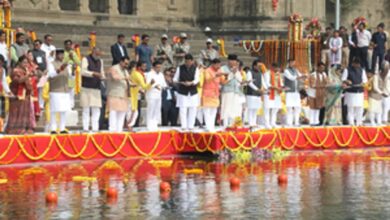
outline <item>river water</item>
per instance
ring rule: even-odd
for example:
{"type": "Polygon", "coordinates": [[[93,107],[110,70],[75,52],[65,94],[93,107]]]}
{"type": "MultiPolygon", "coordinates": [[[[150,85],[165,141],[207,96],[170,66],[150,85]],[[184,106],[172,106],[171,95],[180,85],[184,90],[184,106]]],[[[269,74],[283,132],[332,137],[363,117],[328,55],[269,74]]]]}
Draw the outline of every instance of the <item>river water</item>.
{"type": "Polygon", "coordinates": [[[387,148],[366,151],[360,150],[292,153],[283,158],[245,158],[221,159],[205,157],[182,157],[109,161],[99,161],[39,164],[32,166],[0,166],[0,181],[8,180],[0,185],[0,219],[332,219],[390,219],[390,159],[387,148]],[[58,193],[58,203],[46,203],[45,196],[48,191],[58,193]],[[168,181],[172,189],[170,193],[160,192],[160,181],[168,181]],[[107,198],[106,190],[110,186],[118,191],[118,199],[107,198]],[[229,181],[231,177],[238,177],[241,182],[240,187],[231,188],[229,181]],[[281,173],[288,177],[288,184],[278,184],[278,177],[281,173]]]}

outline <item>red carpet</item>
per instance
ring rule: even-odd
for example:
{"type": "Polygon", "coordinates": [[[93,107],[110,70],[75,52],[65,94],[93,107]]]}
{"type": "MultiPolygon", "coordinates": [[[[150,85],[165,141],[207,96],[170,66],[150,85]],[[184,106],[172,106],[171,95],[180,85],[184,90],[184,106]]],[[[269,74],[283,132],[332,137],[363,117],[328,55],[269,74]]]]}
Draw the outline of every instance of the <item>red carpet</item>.
{"type": "Polygon", "coordinates": [[[390,127],[329,127],[325,128],[300,128],[278,129],[265,131],[249,132],[187,133],[180,133],[173,131],[167,131],[144,133],[128,133],[114,134],[110,133],[92,134],[78,134],[53,136],[47,135],[15,136],[5,136],[0,139],[0,164],[28,163],[33,162],[81,160],[112,158],[156,157],[166,155],[172,155],[185,152],[202,152],[209,151],[215,153],[224,149],[235,150],[250,150],[254,148],[281,148],[287,150],[308,150],[341,149],[360,148],[384,146],[390,146],[390,127]]]}

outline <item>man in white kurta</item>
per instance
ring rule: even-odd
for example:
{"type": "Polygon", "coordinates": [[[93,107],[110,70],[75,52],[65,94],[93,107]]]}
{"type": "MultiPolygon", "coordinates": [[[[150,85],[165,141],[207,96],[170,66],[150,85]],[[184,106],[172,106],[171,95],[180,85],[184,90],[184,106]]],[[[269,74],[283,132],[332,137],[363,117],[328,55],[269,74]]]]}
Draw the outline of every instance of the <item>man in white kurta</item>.
{"type": "Polygon", "coordinates": [[[231,125],[235,118],[242,117],[243,102],[244,102],[242,89],[241,88],[241,83],[243,82],[243,78],[241,72],[238,67],[237,56],[238,55],[232,54],[228,56],[228,65],[226,65],[221,68],[221,72],[226,75],[224,80],[222,80],[223,82],[222,90],[221,94],[222,98],[221,103],[221,118],[223,122],[224,127],[227,127],[231,125]]]}
{"type": "Polygon", "coordinates": [[[335,30],[332,38],[330,38],[329,45],[330,51],[329,56],[330,66],[337,65],[341,65],[342,61],[342,56],[343,40],[340,36],[339,31],[335,30]]]}
{"type": "Polygon", "coordinates": [[[294,59],[290,59],[288,68],[284,71],[284,84],[286,88],[286,100],[287,114],[287,118],[286,122],[287,126],[292,126],[294,121],[294,126],[298,126],[300,125],[301,101],[299,90],[299,81],[306,78],[306,76],[301,74],[297,68],[296,70],[296,64],[294,59]]]}
{"type": "Polygon", "coordinates": [[[99,131],[99,122],[101,111],[102,104],[101,87],[101,80],[105,79],[103,60],[100,58],[101,54],[101,50],[96,47],[92,49],[92,53],[82,59],[81,66],[82,84],[80,96],[80,104],[83,109],[82,115],[83,119],[83,131],[89,131],[90,120],[91,122],[93,132],[99,131]]]}
{"type": "Polygon", "coordinates": [[[383,103],[382,120],[383,124],[387,125],[388,123],[388,117],[390,109],[390,65],[388,61],[384,61],[382,65],[381,76],[382,77],[384,78],[384,86],[383,91],[385,95],[385,96],[383,99],[383,103]]]}
{"type": "Polygon", "coordinates": [[[146,113],[146,123],[148,131],[154,131],[158,130],[158,124],[161,118],[162,91],[162,90],[166,88],[167,86],[163,73],[161,71],[162,65],[159,61],[155,61],[152,68],[150,72],[146,73],[146,83],[153,85],[146,93],[147,108],[146,113]]]}
{"type": "Polygon", "coordinates": [[[194,129],[197,111],[197,109],[200,103],[197,87],[198,83],[199,83],[200,73],[199,69],[195,66],[192,54],[186,54],[185,57],[185,64],[178,67],[174,77],[173,82],[178,84],[177,97],[177,106],[179,109],[181,127],[183,131],[190,130],[194,129]]]}
{"type": "Polygon", "coordinates": [[[264,74],[264,85],[268,92],[264,96],[264,112],[265,124],[266,128],[274,127],[273,128],[277,127],[277,114],[279,110],[282,106],[281,98],[280,94],[282,93],[284,85],[283,84],[282,74],[280,73],[280,69],[277,64],[273,64],[270,70],[264,74]]]}
{"type": "Polygon", "coordinates": [[[70,102],[68,80],[71,74],[71,66],[63,62],[64,56],[64,49],[57,49],[56,52],[55,60],[49,64],[48,69],[49,84],[50,90],[49,94],[50,98],[50,112],[51,114],[50,119],[51,133],[53,134],[57,133],[57,129],[59,129],[60,133],[68,133],[65,129],[66,121],[66,114],[70,109],[70,102]],[[58,112],[60,121],[59,127],[57,127],[57,119],[56,115],[58,112]]]}
{"type": "Polygon", "coordinates": [[[248,118],[249,126],[254,128],[257,124],[257,114],[260,109],[261,109],[262,105],[262,97],[265,87],[264,85],[263,74],[261,71],[261,67],[262,63],[258,60],[255,60],[252,64],[252,70],[251,70],[247,72],[247,76],[248,86],[246,90],[246,98],[248,113],[248,118]]]}
{"type": "Polygon", "coordinates": [[[356,58],[352,61],[352,66],[344,70],[342,77],[342,81],[344,82],[343,86],[346,90],[345,97],[345,102],[348,108],[348,114],[347,116],[349,125],[354,126],[356,125],[360,127],[363,123],[363,118],[364,96],[364,90],[363,85],[367,82],[367,78],[365,70],[361,67],[360,63],[360,59],[356,58]]]}

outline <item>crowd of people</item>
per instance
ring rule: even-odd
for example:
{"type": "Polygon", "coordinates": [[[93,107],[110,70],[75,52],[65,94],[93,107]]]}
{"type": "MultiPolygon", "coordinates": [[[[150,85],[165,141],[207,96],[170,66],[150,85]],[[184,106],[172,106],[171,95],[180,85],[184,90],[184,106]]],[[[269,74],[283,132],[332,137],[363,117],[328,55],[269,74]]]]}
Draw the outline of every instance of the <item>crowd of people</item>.
{"type": "Polygon", "coordinates": [[[80,105],[82,109],[82,120],[83,130],[96,132],[107,129],[111,132],[122,132],[125,127],[130,131],[139,124],[142,100],[146,100],[146,129],[152,131],[158,130],[160,126],[181,126],[181,131],[192,131],[197,126],[204,127],[205,131],[213,132],[217,130],[216,124],[226,128],[234,125],[237,119],[241,119],[254,129],[259,128],[272,129],[280,126],[297,127],[303,122],[312,126],[325,125],[343,125],[362,126],[366,116],[373,125],[387,124],[390,107],[390,90],[389,57],[386,57],[386,36],[383,23],[378,25],[378,30],[372,35],[361,23],[349,36],[344,26],[333,32],[329,27],[321,38],[322,49],[320,62],[312,73],[301,73],[296,67],[294,58],[289,58],[287,66],[280,66],[278,62],[266,67],[260,59],[255,59],[250,67],[246,67],[236,54],[229,54],[227,63],[223,65],[212,39],[206,39],[206,47],[194,56],[186,34],[182,33],[178,42],[171,44],[166,34],[161,35],[161,41],[155,48],[149,45],[150,38],[147,34],[141,36],[141,43],[135,49],[135,60],[130,60],[128,49],[125,45],[125,36],[120,33],[117,37],[117,42],[111,46],[112,63],[110,67],[103,64],[101,47],[94,47],[89,54],[81,59],[76,53],[71,40],[65,40],[63,49],[53,46],[53,35],[45,35],[43,43],[40,39],[33,41],[32,50],[26,42],[26,35],[22,32],[16,33],[16,42],[8,49],[5,42],[5,33],[0,32],[0,65],[2,69],[0,89],[2,90],[1,105],[1,115],[5,120],[5,132],[9,134],[20,134],[33,133],[40,117],[44,116],[46,121],[46,132],[68,134],[66,127],[67,112],[75,107],[75,71],[81,71],[80,105]],[[368,51],[371,46],[373,52],[371,58],[368,51]],[[5,107],[7,99],[9,103],[8,112],[5,107]]]}

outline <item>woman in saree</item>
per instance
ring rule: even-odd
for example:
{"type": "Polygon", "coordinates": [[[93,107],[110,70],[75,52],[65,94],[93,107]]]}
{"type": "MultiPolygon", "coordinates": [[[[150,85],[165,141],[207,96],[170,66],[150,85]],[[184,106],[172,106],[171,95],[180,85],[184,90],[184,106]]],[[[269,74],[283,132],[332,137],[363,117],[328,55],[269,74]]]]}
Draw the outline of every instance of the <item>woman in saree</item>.
{"type": "Polygon", "coordinates": [[[7,125],[5,130],[7,134],[31,134],[34,132],[35,124],[35,118],[31,118],[33,109],[31,99],[32,101],[32,90],[31,80],[32,74],[29,73],[28,68],[29,63],[26,55],[22,55],[19,59],[16,66],[11,74],[11,82],[10,86],[11,92],[16,95],[14,98],[10,98],[9,109],[9,117],[7,125]]]}
{"type": "Polygon", "coordinates": [[[342,86],[342,82],[341,78],[342,74],[342,69],[339,67],[334,67],[330,69],[330,70],[328,78],[327,93],[325,107],[325,124],[332,125],[341,125],[342,123],[342,105],[341,98],[343,91],[342,86]]]}
{"type": "Polygon", "coordinates": [[[31,75],[30,79],[32,88],[31,99],[32,97],[32,105],[33,111],[31,117],[35,118],[36,121],[38,121],[40,116],[41,110],[40,111],[39,100],[39,92],[38,87],[39,77],[43,74],[39,71],[39,67],[37,63],[35,62],[33,54],[31,50],[29,50],[27,54],[28,63],[27,70],[30,75],[31,75]]]}

